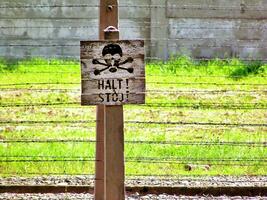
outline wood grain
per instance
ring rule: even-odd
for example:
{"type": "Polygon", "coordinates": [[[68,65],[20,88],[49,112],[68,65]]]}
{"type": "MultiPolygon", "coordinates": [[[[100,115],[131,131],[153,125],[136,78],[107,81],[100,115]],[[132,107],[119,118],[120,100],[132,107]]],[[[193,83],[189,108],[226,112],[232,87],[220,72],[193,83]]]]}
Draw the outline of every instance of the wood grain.
{"type": "Polygon", "coordinates": [[[144,41],[140,40],[117,40],[113,41],[81,41],[81,60],[82,82],[82,105],[97,105],[101,104],[106,105],[141,104],[145,104],[145,75],[144,52],[144,41]],[[108,66],[108,62],[103,54],[105,47],[112,44],[113,45],[117,45],[121,48],[122,52],[118,60],[119,66],[108,66]],[[116,71],[112,73],[111,68],[115,68],[116,71]],[[108,97],[112,96],[112,98],[108,97]]]}
{"type": "Polygon", "coordinates": [[[105,106],[105,120],[104,118],[105,124],[105,161],[105,200],[123,200],[126,198],[124,197],[125,191],[124,184],[125,178],[124,155],[124,135],[123,130],[124,126],[123,125],[123,106],[119,105],[120,106],[116,106],[105,106]]]}

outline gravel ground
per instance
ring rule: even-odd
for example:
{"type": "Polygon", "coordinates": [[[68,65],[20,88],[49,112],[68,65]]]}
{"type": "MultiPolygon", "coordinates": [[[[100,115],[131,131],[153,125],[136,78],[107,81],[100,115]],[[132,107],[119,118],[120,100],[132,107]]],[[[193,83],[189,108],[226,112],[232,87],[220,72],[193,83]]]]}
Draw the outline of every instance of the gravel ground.
{"type": "MultiPolygon", "coordinates": [[[[159,177],[139,177],[135,179],[126,179],[126,186],[182,186],[180,187],[186,186],[197,187],[220,186],[250,186],[254,187],[259,186],[267,186],[267,176],[246,176],[242,177],[224,176],[219,176],[215,177],[184,177],[173,179],[159,179],[159,177]]],[[[64,186],[67,185],[71,185],[75,186],[77,185],[81,186],[86,185],[93,186],[94,182],[94,177],[90,176],[42,176],[44,177],[26,178],[18,177],[4,178],[0,178],[0,185],[60,185],[64,186]]]]}
{"type": "MultiPolygon", "coordinates": [[[[3,193],[5,194],[0,194],[0,200],[8,200],[6,199],[15,200],[65,200],[93,200],[93,196],[89,194],[72,194],[68,193],[60,194],[11,194],[3,193]]],[[[244,197],[238,196],[232,197],[222,196],[218,197],[208,196],[172,196],[163,194],[158,196],[154,195],[139,196],[141,195],[137,194],[136,194],[134,195],[129,196],[125,199],[130,200],[174,200],[183,199],[187,199],[214,200],[267,200],[267,197],[244,197]]]]}
{"type": "MultiPolygon", "coordinates": [[[[220,186],[267,186],[267,176],[250,176],[242,177],[220,176],[215,177],[184,177],[173,179],[160,179],[157,177],[146,177],[142,178],[130,179],[126,180],[126,185],[129,186],[189,186],[193,187],[220,186]]],[[[59,185],[63,186],[68,185],[77,185],[81,186],[86,185],[93,186],[94,182],[94,177],[90,176],[41,176],[43,177],[26,178],[18,177],[4,178],[0,178],[0,185],[59,185]]],[[[0,200],[29,200],[27,199],[36,200],[89,200],[93,199],[92,194],[72,194],[68,193],[60,194],[20,194],[4,193],[0,195],[0,200]]],[[[223,196],[218,197],[210,196],[172,196],[164,194],[160,195],[152,195],[152,194],[143,196],[137,193],[127,196],[126,200],[166,200],[189,199],[212,200],[212,199],[229,200],[238,200],[242,199],[247,200],[267,200],[267,197],[245,197],[237,196],[233,197],[223,196]]]]}

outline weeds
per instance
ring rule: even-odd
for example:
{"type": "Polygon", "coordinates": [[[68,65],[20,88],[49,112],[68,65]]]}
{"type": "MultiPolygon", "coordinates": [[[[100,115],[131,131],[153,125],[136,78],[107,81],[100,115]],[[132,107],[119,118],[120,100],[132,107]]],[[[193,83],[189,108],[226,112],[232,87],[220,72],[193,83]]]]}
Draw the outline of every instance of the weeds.
{"type": "Polygon", "coordinates": [[[244,63],[240,63],[238,67],[230,74],[230,77],[236,79],[240,79],[246,77],[250,75],[258,75],[263,74],[265,69],[264,68],[264,63],[263,65],[262,61],[253,61],[246,64],[244,63]]]}

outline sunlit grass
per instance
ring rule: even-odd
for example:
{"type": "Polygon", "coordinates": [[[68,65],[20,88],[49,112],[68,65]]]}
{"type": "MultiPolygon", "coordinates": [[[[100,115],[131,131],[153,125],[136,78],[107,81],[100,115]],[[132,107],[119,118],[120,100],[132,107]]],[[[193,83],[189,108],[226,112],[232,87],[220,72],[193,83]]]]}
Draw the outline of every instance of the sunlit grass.
{"type": "MultiPolygon", "coordinates": [[[[266,124],[267,95],[266,91],[267,79],[267,65],[260,62],[247,63],[237,59],[221,60],[198,61],[182,56],[166,62],[151,62],[146,65],[146,77],[148,93],[145,100],[149,104],[161,103],[163,105],[167,103],[173,103],[178,107],[155,107],[128,105],[124,108],[125,121],[190,122],[249,124],[266,124]],[[184,104],[189,106],[183,108],[184,104]]],[[[126,174],[162,175],[167,174],[180,175],[266,175],[266,139],[267,126],[222,126],[182,125],[178,123],[173,125],[147,124],[139,124],[125,123],[125,140],[126,174]],[[217,143],[230,142],[245,142],[259,143],[263,145],[200,145],[211,142],[217,143]],[[192,171],[186,171],[185,164],[210,165],[209,169],[198,168],[192,171]],[[145,161],[145,158],[156,158],[162,161],[167,158],[178,161],[176,162],[156,163],[145,161]],[[130,143],[133,141],[174,142],[169,144],[158,144],[130,143]],[[214,159],[229,159],[230,157],[239,161],[214,161],[214,159]],[[131,161],[132,158],[144,158],[141,162],[131,161]],[[189,142],[200,142],[193,145],[189,142]]],[[[95,140],[95,106],[79,107],[80,97],[80,67],[78,61],[48,60],[37,58],[30,60],[12,61],[0,60],[0,106],[26,104],[26,107],[0,107],[0,121],[8,121],[0,124],[0,140],[33,140],[78,139],[95,140]],[[31,104],[52,104],[54,103],[64,104],[57,106],[31,106],[31,104]],[[40,121],[39,123],[9,123],[13,121],[40,121]],[[87,120],[92,122],[77,123],[81,120],[87,120]],[[60,123],[60,121],[74,121],[67,123],[60,123]],[[48,123],[42,121],[53,121],[48,123]]],[[[9,173],[13,175],[19,174],[36,173],[90,174],[94,173],[94,162],[88,161],[59,161],[60,157],[66,160],[70,158],[81,159],[95,156],[95,142],[89,142],[12,143],[7,143],[1,142],[0,151],[1,160],[22,159],[36,161],[0,163],[0,174],[9,173]],[[40,162],[40,159],[49,159],[58,161],[40,162]]]]}

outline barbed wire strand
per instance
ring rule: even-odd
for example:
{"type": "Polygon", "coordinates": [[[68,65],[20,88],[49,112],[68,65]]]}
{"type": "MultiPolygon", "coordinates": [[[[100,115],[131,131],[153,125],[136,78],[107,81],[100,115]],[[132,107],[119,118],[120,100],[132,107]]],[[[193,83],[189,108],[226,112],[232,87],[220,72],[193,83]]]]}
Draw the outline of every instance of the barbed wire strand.
{"type": "MultiPolygon", "coordinates": [[[[242,78],[245,76],[239,75],[180,75],[176,74],[172,75],[166,73],[168,72],[161,72],[164,74],[157,74],[159,75],[153,74],[146,74],[146,76],[151,77],[180,77],[197,78],[236,78],[242,78]]],[[[40,71],[36,72],[28,71],[12,71],[6,70],[8,71],[4,71],[0,72],[0,76],[1,74],[5,75],[22,74],[57,74],[61,75],[64,74],[75,75],[79,75],[82,73],[80,72],[75,72],[57,71],[40,71]]],[[[266,78],[267,76],[263,75],[260,75],[256,77],[259,78],[266,78]]],[[[54,64],[60,66],[62,65],[56,64],[54,64]]],[[[51,65],[55,66],[52,64],[51,64],[51,65]]],[[[184,63],[182,66],[184,65],[185,67],[184,63]]],[[[163,81],[162,84],[164,83],[163,81]]]]}
{"type": "MultiPolygon", "coordinates": [[[[259,65],[266,66],[267,59],[242,58],[237,57],[231,58],[194,58],[192,59],[188,57],[188,63],[176,63],[178,59],[169,59],[169,61],[163,61],[162,58],[156,57],[146,56],[145,59],[148,63],[146,64],[156,64],[160,66],[170,65],[177,66],[203,67],[207,64],[211,62],[218,62],[210,66],[219,67],[223,67],[221,66],[228,67],[234,66],[239,67],[247,67],[255,62],[259,65]],[[233,59],[241,59],[236,63],[232,63],[233,59]]],[[[11,61],[7,59],[2,61],[4,65],[19,65],[42,66],[42,65],[54,67],[55,66],[76,66],[80,70],[80,57],[77,52],[77,54],[73,54],[69,55],[66,54],[62,55],[54,55],[49,57],[46,55],[38,55],[40,54],[32,55],[24,55],[22,59],[17,58],[11,61]],[[41,59],[45,59],[47,60],[38,61],[32,60],[28,61],[27,59],[37,59],[35,58],[41,59]],[[61,60],[54,60],[56,59],[63,59],[61,60]]],[[[157,45],[152,45],[155,46],[157,45]]],[[[226,46],[221,46],[224,47],[226,46]]],[[[71,72],[73,71],[68,71],[71,72]]]]}
{"type": "MultiPolygon", "coordinates": [[[[211,62],[211,65],[207,66],[207,63],[194,63],[193,59],[191,63],[184,64],[174,63],[180,61],[170,60],[169,62],[171,63],[166,63],[162,62],[162,59],[151,57],[152,58],[147,58],[147,60],[151,59],[158,60],[160,61],[155,63],[152,62],[147,64],[150,65],[156,65],[160,67],[168,66],[181,67],[199,68],[210,67],[222,67],[226,68],[233,67],[231,68],[238,67],[242,68],[240,67],[246,68],[250,67],[250,63],[238,64],[225,63],[213,64],[211,62]]],[[[20,62],[7,62],[3,63],[3,66],[17,66],[26,66],[30,67],[35,66],[44,66],[48,68],[53,68],[53,70],[55,70],[55,66],[62,67],[60,68],[64,67],[67,71],[71,69],[66,68],[67,66],[76,67],[80,70],[80,65],[76,63],[75,64],[69,63],[70,64],[65,63],[61,64],[43,63],[25,63],[18,61],[20,62]]],[[[33,72],[29,71],[22,71],[20,72],[7,70],[3,69],[5,70],[0,71],[0,74],[24,74],[29,73],[29,74],[33,73],[40,74],[44,73],[53,74],[80,74],[80,72],[66,71],[54,71],[37,71],[33,72]]],[[[157,74],[147,74],[147,76],[159,76],[157,77],[166,76],[171,76],[175,77],[184,76],[186,75],[173,74],[171,75],[166,73],[168,69],[167,68],[165,73],[163,68],[162,67],[163,74],[155,75],[157,74]]],[[[245,77],[243,76],[228,75],[223,76],[217,75],[212,76],[213,75],[207,77],[225,77],[230,78],[241,77],[245,77]]],[[[267,64],[263,63],[259,63],[258,66],[263,68],[267,67],[267,64]]],[[[251,60],[251,62],[265,62],[265,60],[251,60]]],[[[201,75],[197,76],[198,75],[189,75],[186,77],[202,77],[201,75]]],[[[260,74],[255,76],[259,77],[266,77],[266,76],[262,74],[260,74]]],[[[211,61],[217,61],[215,60],[208,60],[211,61]]],[[[61,57],[64,58],[64,55],[61,57]]],[[[31,58],[33,57],[28,57],[31,58]]],[[[208,76],[203,76],[206,77],[208,76]]]]}
{"type": "MultiPolygon", "coordinates": [[[[169,145],[186,146],[190,145],[207,146],[242,146],[249,147],[253,146],[262,147],[267,147],[267,142],[247,142],[241,141],[243,142],[225,141],[218,141],[214,142],[210,141],[192,141],[194,142],[186,141],[132,141],[126,140],[125,143],[127,144],[131,144],[160,145],[169,145]]],[[[18,140],[0,140],[0,143],[51,143],[96,143],[101,141],[90,140],[88,139],[22,139],[20,140],[16,139],[18,140]]]]}
{"type": "MultiPolygon", "coordinates": [[[[173,25],[168,28],[173,28],[171,27],[182,29],[182,28],[187,29],[215,29],[221,29],[225,30],[230,29],[251,29],[255,30],[255,29],[259,30],[267,28],[265,25],[257,25],[249,23],[241,23],[243,24],[238,26],[228,25],[215,25],[211,27],[212,26],[205,26],[205,24],[191,25],[190,26],[186,23],[180,23],[182,22],[178,23],[174,26],[173,25]]],[[[120,21],[119,24],[119,29],[120,27],[127,28],[140,28],[144,27],[148,28],[152,27],[153,28],[161,28],[165,26],[169,26],[169,23],[165,22],[155,21],[135,21],[135,24],[141,24],[137,26],[133,25],[129,26],[129,22],[120,21]]],[[[72,26],[74,25],[68,26],[60,26],[58,27],[65,28],[99,28],[99,24],[95,22],[90,22],[90,25],[78,25],[72,26]]],[[[77,20],[77,18],[70,18],[72,17],[64,18],[59,18],[61,17],[53,19],[53,21],[62,23],[62,20],[66,21],[71,20],[77,20]]],[[[41,23],[47,22],[47,20],[45,19],[41,19],[38,18],[34,20],[41,23]]],[[[3,26],[6,27],[13,28],[18,27],[16,26],[3,26]]],[[[55,26],[41,26],[44,27],[52,28],[55,26]]],[[[84,19],[92,19],[90,18],[81,18],[84,19]]],[[[5,19],[10,19],[7,17],[5,17],[5,19]]],[[[25,26],[25,28],[29,27],[30,26],[25,26]]],[[[19,27],[23,27],[24,26],[17,26],[19,27]]],[[[29,19],[27,18],[22,18],[25,19],[29,19]]]]}
{"type": "MultiPolygon", "coordinates": [[[[196,44],[174,43],[172,43],[176,41],[189,40],[194,40],[192,41],[201,40],[210,40],[208,41],[215,39],[219,40],[220,39],[226,39],[224,38],[179,38],[175,39],[168,39],[169,42],[173,42],[170,44],[171,43],[161,44],[163,43],[155,44],[146,44],[144,48],[148,49],[149,48],[154,47],[165,46],[179,48],[181,52],[185,52],[183,51],[190,48],[227,48],[225,47],[232,48],[251,48],[262,49],[266,49],[267,47],[263,46],[255,45],[257,46],[251,45],[226,45],[228,44],[222,45],[208,45],[196,44]]],[[[70,48],[76,47],[77,49],[77,53],[58,55],[53,55],[53,57],[45,55],[37,55],[39,54],[31,55],[25,55],[24,54],[23,59],[27,58],[29,59],[33,57],[56,59],[65,58],[78,60],[79,56],[78,49],[80,49],[80,45],[42,45],[30,46],[20,45],[16,47],[21,47],[23,48],[27,47],[38,48],[45,48],[56,47],[61,48],[72,47],[70,48]]],[[[242,58],[243,61],[260,61],[266,62],[266,59],[257,59],[242,58]]],[[[147,57],[144,59],[149,60],[162,60],[162,58],[159,59],[154,57],[147,57]]],[[[10,46],[2,45],[2,47],[7,47],[7,48],[11,47],[15,47],[16,46],[10,46]]],[[[154,41],[159,41],[163,39],[158,39],[154,41]]],[[[180,52],[176,48],[176,53],[180,52]]],[[[139,38],[137,39],[143,40],[143,38],[139,38]]],[[[83,38],[76,38],[80,40],[83,38]]],[[[259,41],[263,43],[265,41],[259,41]]],[[[17,59],[20,56],[16,56],[17,59]]],[[[145,40],[146,41],[149,39],[145,40]]]]}
{"type": "MultiPolygon", "coordinates": [[[[209,82],[165,82],[149,81],[146,83],[153,84],[157,84],[176,85],[208,85],[225,86],[267,86],[267,83],[227,83],[209,82]]],[[[21,86],[26,85],[24,86],[30,85],[28,86],[39,85],[79,85],[82,83],[80,82],[25,82],[21,83],[1,83],[0,85],[0,89],[4,86],[21,86]]]]}
{"type": "MultiPolygon", "coordinates": [[[[158,121],[125,121],[125,124],[147,125],[188,125],[207,126],[228,126],[247,127],[245,126],[252,127],[267,127],[267,124],[253,123],[234,123],[214,122],[196,122],[176,121],[170,121],[166,122],[158,121]]],[[[36,121],[30,120],[26,120],[8,121],[2,120],[1,119],[0,124],[41,124],[56,124],[73,123],[71,124],[80,123],[82,124],[87,123],[94,123],[97,121],[95,120],[56,120],[52,121],[46,120],[40,120],[36,121]]]]}
{"type": "MultiPolygon", "coordinates": [[[[224,47],[239,48],[252,48],[265,49],[267,48],[266,46],[262,46],[256,45],[257,46],[251,45],[230,45],[226,44],[222,45],[212,45],[192,44],[176,44],[177,46],[182,47],[207,47],[220,48],[224,47]]],[[[40,48],[45,47],[79,47],[80,49],[80,45],[76,44],[31,44],[0,44],[0,47],[23,47],[21,48],[30,47],[36,47],[40,48]]],[[[171,41],[190,40],[196,40],[198,39],[203,40],[207,40],[218,39],[216,40],[223,39],[221,38],[215,38],[217,37],[209,38],[198,38],[194,37],[188,38],[183,37],[179,37],[174,39],[164,38],[155,38],[157,39],[151,38],[134,38],[138,40],[153,41],[171,41]]],[[[157,46],[159,45],[157,44],[158,45],[153,44],[146,44],[146,47],[157,46]]],[[[175,44],[168,44],[168,46],[175,46],[175,44]]],[[[225,40],[227,38],[223,38],[225,40]]]]}
{"type": "MultiPolygon", "coordinates": [[[[196,5],[184,5],[186,4],[180,5],[169,5],[171,4],[165,5],[145,5],[147,4],[141,5],[140,5],[118,4],[120,5],[108,5],[111,6],[121,8],[139,8],[146,9],[157,8],[179,10],[205,10],[203,11],[209,10],[216,11],[220,10],[233,11],[240,11],[245,8],[244,7],[240,5],[241,6],[214,6],[208,5],[210,6],[196,5]]],[[[17,5],[7,4],[6,5],[2,5],[1,4],[0,9],[17,9],[22,8],[26,9],[43,8],[100,8],[101,6],[97,4],[94,5],[90,4],[21,4],[17,5]]],[[[260,12],[263,11],[267,11],[267,9],[258,6],[250,5],[244,9],[247,11],[256,11],[260,12]]]]}
{"type": "MultiPolygon", "coordinates": [[[[186,180],[195,181],[193,180],[200,181],[209,181],[214,179],[214,176],[207,174],[196,175],[194,174],[187,175],[167,174],[152,174],[154,173],[146,174],[134,174],[126,173],[126,181],[129,180],[139,180],[143,178],[147,180],[148,179],[154,179],[156,178],[162,180],[186,180]]],[[[0,174],[7,175],[13,175],[11,176],[18,175],[22,176],[29,175],[50,176],[63,176],[67,177],[72,176],[83,176],[91,180],[96,180],[95,175],[89,172],[90,173],[81,173],[75,172],[77,173],[66,172],[62,173],[58,172],[57,173],[53,172],[30,172],[22,171],[24,172],[15,171],[11,171],[9,172],[3,172],[0,174]]],[[[249,182],[261,183],[265,183],[267,181],[261,179],[257,180],[251,180],[250,178],[249,182]]],[[[228,183],[228,182],[232,183],[233,181],[232,179],[225,179],[223,180],[219,179],[215,181],[218,182],[224,182],[228,183]]],[[[234,182],[244,182],[244,180],[235,180],[234,182]]],[[[232,176],[230,177],[237,178],[241,178],[239,177],[232,176]]],[[[224,176],[218,176],[221,178],[224,176]]],[[[249,178],[253,177],[255,176],[249,176],[251,177],[249,178]]]]}
{"type": "MultiPolygon", "coordinates": [[[[162,24],[164,23],[150,22],[135,22],[136,24],[140,23],[140,25],[125,26],[121,24],[120,24],[118,28],[121,29],[144,29],[158,28],[160,29],[165,28],[177,30],[176,29],[182,30],[180,29],[193,30],[215,30],[219,31],[232,30],[255,30],[255,29],[266,32],[267,28],[267,27],[263,26],[256,26],[252,25],[248,26],[230,26],[232,27],[227,26],[215,27],[194,26],[178,25],[171,25],[171,27],[168,23],[162,24]],[[158,25],[154,25],[152,24],[160,24],[158,25]],[[144,25],[144,24],[148,24],[149,25],[144,25]]],[[[1,29],[70,29],[68,30],[75,29],[97,29],[99,28],[98,24],[96,24],[92,22],[89,22],[92,24],[88,25],[84,25],[76,26],[71,25],[67,26],[65,25],[59,26],[46,26],[48,25],[40,26],[41,25],[35,26],[0,26],[1,29]]],[[[66,21],[66,17],[61,19],[54,19],[52,20],[58,22],[62,22],[66,21]]],[[[255,41],[255,39],[249,39],[249,38],[245,41],[255,41]]],[[[43,23],[42,22],[39,18],[38,20],[34,20],[41,23],[43,23]]],[[[164,38],[170,40],[174,40],[176,39],[164,38]]],[[[151,39],[152,38],[148,38],[144,40],[151,40],[151,39]]],[[[197,39],[206,39],[204,38],[194,38],[197,39]]],[[[73,18],[72,20],[77,20],[77,18],[73,18]]],[[[183,39],[191,39],[189,38],[180,38],[183,39]]],[[[235,41],[243,41],[238,39],[235,41]]],[[[90,17],[86,19],[90,20],[90,17]]],[[[209,39],[215,39],[214,37],[209,39]]],[[[224,39],[227,39],[227,38],[224,37],[224,39]]],[[[230,36],[228,39],[231,39],[230,36]]],[[[156,40],[157,39],[152,39],[152,40],[156,40]]],[[[71,18],[67,18],[68,20],[71,18]]],[[[161,38],[158,39],[161,40],[161,38]]],[[[46,22],[48,21],[43,21],[46,22]]]]}
{"type": "MultiPolygon", "coordinates": [[[[186,93],[193,94],[217,94],[224,93],[233,94],[231,95],[238,93],[247,93],[251,94],[256,93],[266,93],[267,95],[267,90],[173,90],[175,89],[169,90],[154,90],[148,89],[144,92],[137,92],[134,94],[140,94],[140,93],[149,95],[152,94],[179,94],[188,94],[186,93]]],[[[64,88],[66,89],[60,88],[46,88],[48,89],[42,88],[41,89],[35,88],[2,88],[0,87],[1,92],[5,92],[3,91],[9,92],[20,91],[35,92],[46,93],[57,92],[61,93],[66,92],[74,94],[79,94],[81,93],[81,89],[76,89],[64,88]]],[[[168,85],[175,85],[175,83],[154,82],[147,82],[147,84],[168,85]]]]}
{"type": "MultiPolygon", "coordinates": [[[[173,103],[167,102],[169,103],[160,102],[162,103],[147,103],[143,105],[125,105],[129,107],[137,106],[136,107],[165,108],[187,108],[198,109],[202,108],[203,109],[207,108],[224,109],[232,109],[239,110],[237,109],[250,110],[257,109],[261,110],[263,109],[267,109],[267,108],[266,104],[260,103],[250,103],[252,104],[246,103],[204,103],[200,102],[188,103],[173,103]]],[[[22,104],[14,103],[8,103],[0,104],[0,108],[17,108],[24,107],[22,108],[29,107],[45,107],[49,106],[50,108],[52,107],[53,109],[58,108],[71,108],[75,109],[82,108],[84,109],[84,105],[83,107],[77,107],[80,106],[80,102],[64,102],[62,103],[39,103],[31,104],[25,103],[27,104],[21,103],[22,104]],[[72,107],[68,105],[77,105],[74,107],[72,107]],[[66,107],[61,107],[63,106],[68,106],[66,107]],[[60,107],[55,107],[55,106],[59,106],[60,107]]],[[[88,107],[93,107],[91,106],[85,106],[88,107]]]]}
{"type": "MultiPolygon", "coordinates": [[[[207,162],[211,165],[218,166],[256,166],[263,167],[267,166],[267,164],[259,163],[257,162],[262,162],[262,160],[256,160],[252,162],[256,162],[255,164],[241,163],[239,162],[241,161],[237,161],[234,163],[235,161],[221,161],[221,160],[216,162],[216,161],[207,160],[203,161],[199,160],[191,161],[193,160],[179,161],[180,160],[172,161],[164,161],[152,160],[125,160],[126,163],[135,163],[148,164],[146,163],[155,164],[174,164],[185,165],[189,163],[195,163],[200,164],[203,162],[207,162]]],[[[0,163],[23,163],[27,162],[34,163],[53,162],[94,162],[97,160],[91,159],[38,159],[31,159],[33,160],[27,159],[23,160],[19,160],[13,159],[15,160],[10,159],[2,160],[0,158],[0,163]]],[[[250,162],[245,160],[244,162],[250,162]]]]}

